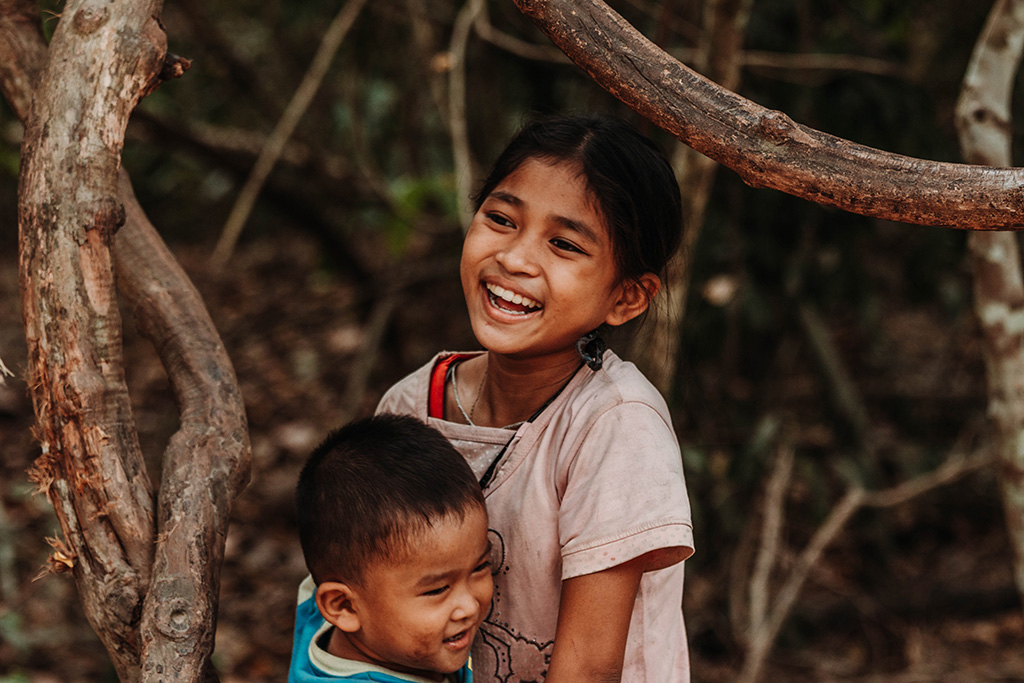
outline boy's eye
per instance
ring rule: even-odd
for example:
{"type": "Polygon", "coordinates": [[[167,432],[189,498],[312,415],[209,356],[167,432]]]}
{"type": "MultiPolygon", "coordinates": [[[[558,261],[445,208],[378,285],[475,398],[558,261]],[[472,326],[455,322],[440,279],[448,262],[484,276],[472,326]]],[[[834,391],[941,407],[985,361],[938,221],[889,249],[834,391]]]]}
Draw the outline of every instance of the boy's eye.
{"type": "Polygon", "coordinates": [[[421,595],[428,596],[434,596],[441,595],[449,589],[449,585],[445,585],[425,592],[421,595]]]}
{"type": "Polygon", "coordinates": [[[556,238],[551,240],[551,244],[560,250],[578,253],[586,253],[574,244],[562,238],[556,238]]]}

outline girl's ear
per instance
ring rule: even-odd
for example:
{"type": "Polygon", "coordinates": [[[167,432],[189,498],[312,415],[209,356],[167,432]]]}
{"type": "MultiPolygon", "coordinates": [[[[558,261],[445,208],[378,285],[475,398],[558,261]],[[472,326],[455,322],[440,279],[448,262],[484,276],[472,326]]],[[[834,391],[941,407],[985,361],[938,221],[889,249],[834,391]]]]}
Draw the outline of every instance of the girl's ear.
{"type": "Polygon", "coordinates": [[[339,582],[323,582],[316,589],[315,600],[319,611],[325,620],[340,630],[351,633],[358,631],[361,626],[361,613],[358,595],[354,589],[347,584],[339,582]]]}
{"type": "Polygon", "coordinates": [[[620,295],[605,321],[609,325],[615,326],[623,324],[643,313],[660,290],[661,284],[659,277],[653,273],[645,273],[635,280],[625,280],[620,286],[620,295]]]}

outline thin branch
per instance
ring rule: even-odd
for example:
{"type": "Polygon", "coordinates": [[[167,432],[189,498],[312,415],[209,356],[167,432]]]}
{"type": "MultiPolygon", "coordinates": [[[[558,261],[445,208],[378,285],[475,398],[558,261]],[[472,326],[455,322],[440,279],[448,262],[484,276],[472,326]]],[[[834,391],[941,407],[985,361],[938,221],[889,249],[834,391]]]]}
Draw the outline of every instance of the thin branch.
{"type": "MultiPolygon", "coordinates": [[[[700,236],[718,165],[709,158],[680,143],[673,157],[673,164],[682,190],[684,231],[680,246],[668,265],[664,310],[659,310],[655,324],[647,326],[643,360],[643,368],[650,379],[663,393],[670,394],[676,380],[679,355],[679,340],[685,314],[692,274],[693,254],[700,236]]],[[[698,64],[712,78],[731,89],[739,88],[742,72],[739,61],[754,0],[725,1],[713,0],[705,4],[704,34],[698,49],[698,64]]]]}
{"type": "Polygon", "coordinates": [[[134,315],[140,331],[154,344],[171,382],[180,411],[179,428],[169,441],[163,457],[157,525],[159,531],[154,554],[153,575],[145,597],[142,619],[142,667],[163,668],[167,678],[202,670],[213,648],[220,573],[232,501],[249,480],[249,446],[244,404],[228,355],[198,293],[137,203],[126,173],[121,172],[119,194],[126,207],[126,222],[114,243],[119,288],[134,315]],[[187,653],[179,648],[182,641],[190,643],[187,653]]]}
{"type": "Polygon", "coordinates": [[[401,287],[389,287],[375,304],[364,329],[362,352],[353,367],[346,386],[343,400],[342,421],[347,421],[355,417],[365,395],[369,378],[377,363],[380,353],[381,343],[400,300],[401,287]]]}
{"type": "Polygon", "coordinates": [[[282,116],[282,105],[275,91],[266,86],[266,79],[261,72],[238,52],[217,24],[205,11],[209,4],[196,0],[178,0],[177,4],[196,38],[215,55],[215,61],[225,65],[231,85],[249,91],[260,105],[265,115],[271,120],[282,116]]]}
{"type": "Polygon", "coordinates": [[[485,10],[478,15],[474,24],[474,28],[478,36],[483,40],[522,59],[565,65],[571,65],[572,63],[561,50],[551,46],[534,43],[517,38],[495,28],[490,21],[489,15],[485,10]]]}
{"type": "Polygon", "coordinates": [[[758,680],[767,657],[785,621],[788,617],[811,571],[826,550],[838,536],[855,513],[864,507],[887,508],[902,504],[939,487],[953,482],[994,462],[995,454],[989,451],[967,456],[958,447],[942,465],[935,470],[882,491],[870,492],[858,487],[851,488],[834,508],[801,552],[774,600],[766,620],[753,632],[738,683],[753,683],[758,680]]]}
{"type": "Polygon", "coordinates": [[[476,176],[476,168],[469,141],[466,111],[466,54],[470,32],[478,16],[484,8],[484,0],[467,0],[456,18],[449,46],[449,54],[451,65],[449,80],[448,99],[449,127],[451,136],[460,223],[464,231],[468,228],[473,213],[470,197],[476,176]]]}
{"type": "Polygon", "coordinates": [[[761,542],[749,583],[750,606],[748,618],[747,643],[755,641],[757,632],[762,626],[766,615],[769,598],[771,573],[779,552],[785,515],[785,502],[793,467],[795,451],[791,440],[787,437],[780,443],[775,456],[775,462],[766,489],[761,542]]]}
{"type": "Polygon", "coordinates": [[[437,53],[434,31],[430,23],[430,14],[424,0],[406,0],[410,20],[412,27],[413,42],[420,62],[426,73],[432,101],[442,120],[447,121],[448,117],[445,79],[443,77],[443,67],[444,58],[437,53]]]}
{"type": "Polygon", "coordinates": [[[226,222],[219,240],[211,257],[211,265],[215,268],[222,268],[230,258],[263,186],[279,159],[286,144],[311,103],[344,39],[367,0],[348,0],[335,17],[325,33],[308,70],[263,149],[226,222]]]}
{"type": "MultiPolygon", "coordinates": [[[[770,71],[816,72],[850,72],[889,77],[905,78],[910,74],[906,65],[896,62],[858,55],[815,53],[785,53],[751,50],[745,50],[739,54],[739,64],[746,69],[758,69],[770,71]]],[[[697,56],[697,49],[675,49],[670,51],[673,57],[685,63],[693,63],[697,56]]]]}
{"type": "Polygon", "coordinates": [[[823,376],[832,403],[838,413],[849,426],[858,445],[863,448],[870,450],[870,423],[867,408],[859,391],[833,341],[830,333],[816,308],[807,301],[798,303],[798,320],[823,376]]]}

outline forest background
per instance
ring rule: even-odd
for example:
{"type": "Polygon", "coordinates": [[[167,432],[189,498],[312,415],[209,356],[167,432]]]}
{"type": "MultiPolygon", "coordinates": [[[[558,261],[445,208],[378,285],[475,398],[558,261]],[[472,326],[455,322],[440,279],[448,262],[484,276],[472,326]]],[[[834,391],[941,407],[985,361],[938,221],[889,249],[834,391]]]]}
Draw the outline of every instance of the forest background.
{"type": "MultiPolygon", "coordinates": [[[[191,70],[146,98],[131,120],[124,159],[142,205],[198,285],[235,364],[248,412],[253,446],[253,481],[235,504],[225,558],[215,661],[224,681],[282,681],[288,660],[295,587],[305,572],[294,531],[291,491],[303,458],[328,429],[371,411],[385,388],[440,349],[474,348],[456,275],[461,225],[447,92],[460,59],[460,3],[446,0],[377,0],[364,6],[270,177],[226,266],[210,260],[242,185],[300,82],[339,3],[181,1],[166,4],[163,16],[171,51],[193,60],[191,70]]],[[[682,445],[699,551],[688,563],[685,602],[695,681],[735,681],[749,652],[748,612],[801,567],[801,552],[851,484],[879,491],[928,474],[958,450],[975,451],[984,444],[985,379],[963,232],[867,219],[743,184],[734,173],[718,170],[704,218],[687,228],[694,237],[679,349],[667,394],[682,445]],[[774,524],[778,543],[764,542],[774,524]]],[[[809,571],[767,663],[765,680],[1024,681],[1024,631],[994,467],[986,467],[895,506],[861,511],[839,530],[809,571]]],[[[754,0],[744,30],[737,90],[750,99],[839,137],[913,157],[959,161],[952,114],[962,77],[990,4],[930,0],[754,0]]],[[[50,575],[33,582],[57,529],[48,501],[34,494],[25,472],[38,452],[24,379],[24,333],[18,301],[16,197],[21,125],[0,102],[0,356],[14,372],[0,391],[0,681],[114,681],[113,669],[83,617],[72,581],[50,575]]],[[[472,160],[484,168],[528,115],[554,111],[605,111],[627,116],[677,156],[679,144],[625,108],[558,54],[512,3],[491,0],[464,42],[466,125],[472,160]]],[[[156,459],[178,420],[170,390],[154,351],[127,326],[125,344],[126,371],[144,451],[156,459]]],[[[631,0],[608,3],[648,37],[699,70],[709,3],[699,0],[631,0]]],[[[614,347],[639,361],[643,345],[624,337],[614,347]]]]}

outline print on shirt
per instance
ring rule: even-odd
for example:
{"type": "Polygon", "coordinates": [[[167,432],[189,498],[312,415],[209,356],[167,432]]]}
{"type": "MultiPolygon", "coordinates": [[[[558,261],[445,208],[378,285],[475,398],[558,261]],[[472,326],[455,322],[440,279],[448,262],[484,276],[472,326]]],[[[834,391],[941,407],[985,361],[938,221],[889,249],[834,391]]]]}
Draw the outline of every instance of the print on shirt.
{"type": "Polygon", "coordinates": [[[474,669],[481,680],[492,680],[504,683],[541,683],[547,673],[554,641],[541,643],[520,634],[501,618],[503,598],[498,581],[499,576],[508,572],[503,537],[493,529],[489,529],[488,536],[492,544],[491,564],[496,584],[491,610],[481,626],[479,634],[480,641],[474,653],[474,669]]]}

